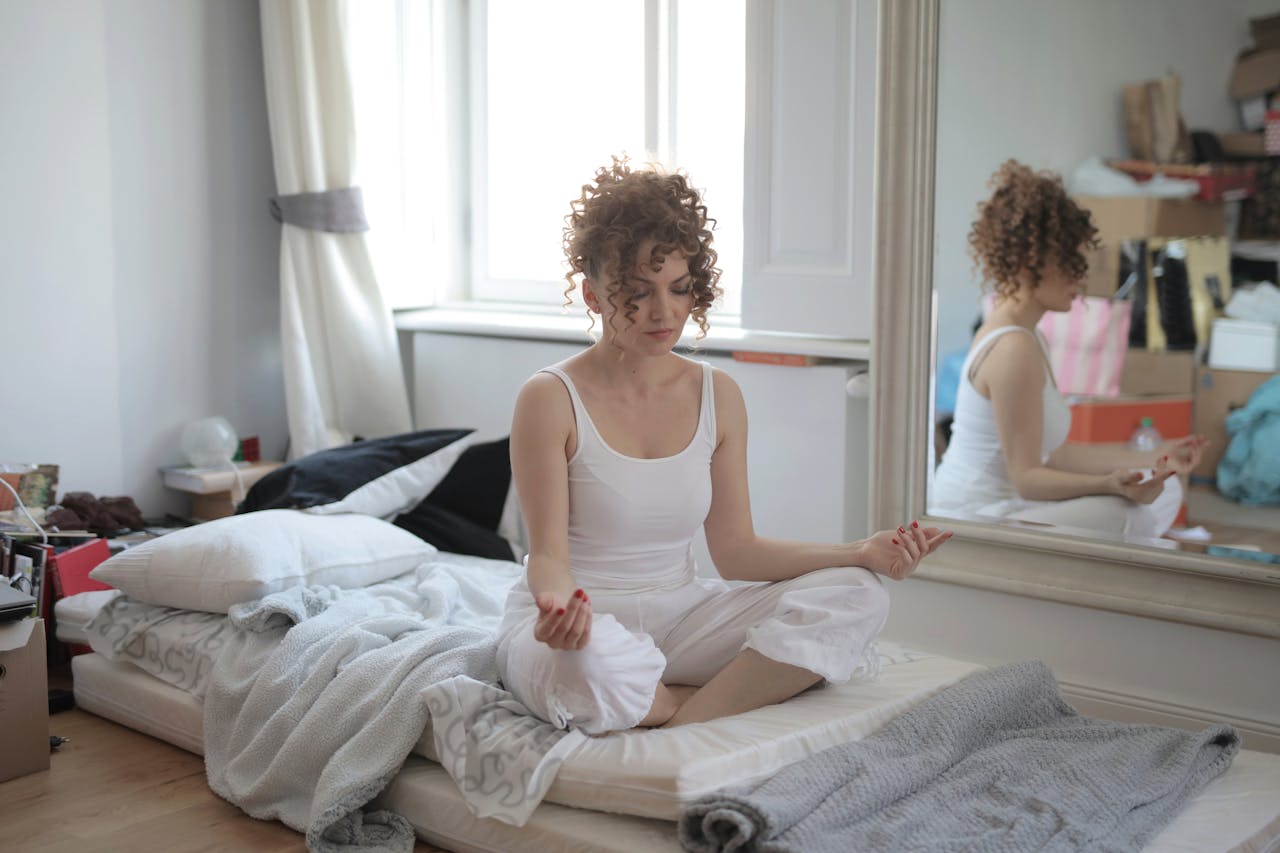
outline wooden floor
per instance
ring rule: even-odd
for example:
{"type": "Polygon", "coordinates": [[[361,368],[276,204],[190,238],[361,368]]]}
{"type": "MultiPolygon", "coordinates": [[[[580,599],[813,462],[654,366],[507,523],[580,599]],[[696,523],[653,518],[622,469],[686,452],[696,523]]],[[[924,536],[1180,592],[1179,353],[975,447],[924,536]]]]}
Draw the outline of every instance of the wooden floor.
{"type": "MultiPolygon", "coordinates": [[[[207,786],[202,757],[77,709],[50,716],[50,733],[71,739],[51,755],[51,770],[0,783],[0,850],[78,853],[186,853],[190,851],[305,851],[303,836],[280,823],[253,819],[213,793],[207,786]]],[[[439,853],[442,849],[418,842],[414,853],[439,853]]]]}

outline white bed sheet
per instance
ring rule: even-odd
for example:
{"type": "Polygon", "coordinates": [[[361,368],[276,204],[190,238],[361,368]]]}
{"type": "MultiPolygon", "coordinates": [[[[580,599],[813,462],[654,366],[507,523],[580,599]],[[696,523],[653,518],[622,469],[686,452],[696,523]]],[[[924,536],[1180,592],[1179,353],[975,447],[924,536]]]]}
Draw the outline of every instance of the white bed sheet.
{"type": "Polygon", "coordinates": [[[87,626],[105,604],[123,593],[117,589],[87,591],[57,600],[54,611],[57,639],[65,643],[88,644],[87,626]]]}
{"type": "MultiPolygon", "coordinates": [[[[515,827],[490,819],[476,819],[468,810],[451,779],[439,765],[412,756],[377,802],[411,820],[421,838],[457,851],[613,851],[635,853],[678,850],[674,823],[668,820],[613,814],[544,801],[524,827],[515,827]]],[[[1280,850],[1280,756],[1245,750],[1238,755],[1229,772],[1208,785],[1146,849],[1150,853],[1201,853],[1205,851],[1255,852],[1280,850]]],[[[197,753],[202,753],[202,714],[199,699],[128,664],[115,663],[95,654],[73,658],[76,700],[82,708],[197,753]]]]}

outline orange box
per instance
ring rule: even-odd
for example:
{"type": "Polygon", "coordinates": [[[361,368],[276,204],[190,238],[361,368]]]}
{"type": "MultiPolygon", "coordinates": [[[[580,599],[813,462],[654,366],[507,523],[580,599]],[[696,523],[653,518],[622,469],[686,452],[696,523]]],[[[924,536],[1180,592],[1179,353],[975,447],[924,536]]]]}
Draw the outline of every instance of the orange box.
{"type": "Polygon", "coordinates": [[[1086,443],[1107,443],[1128,442],[1143,418],[1152,418],[1152,424],[1164,439],[1181,438],[1192,433],[1192,398],[1188,396],[1122,396],[1114,398],[1088,398],[1079,400],[1071,404],[1072,422],[1067,441],[1086,443]]]}

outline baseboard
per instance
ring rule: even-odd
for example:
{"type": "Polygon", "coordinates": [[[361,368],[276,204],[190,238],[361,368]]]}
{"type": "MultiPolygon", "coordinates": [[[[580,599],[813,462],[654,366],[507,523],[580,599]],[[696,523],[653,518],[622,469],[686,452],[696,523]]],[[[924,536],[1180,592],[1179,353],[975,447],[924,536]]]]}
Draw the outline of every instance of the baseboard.
{"type": "Polygon", "coordinates": [[[1229,723],[1241,733],[1245,749],[1280,754],[1280,723],[1239,717],[1084,685],[1060,682],[1060,686],[1065,697],[1081,714],[1124,722],[1156,724],[1191,730],[1195,730],[1219,723],[1229,723]]]}

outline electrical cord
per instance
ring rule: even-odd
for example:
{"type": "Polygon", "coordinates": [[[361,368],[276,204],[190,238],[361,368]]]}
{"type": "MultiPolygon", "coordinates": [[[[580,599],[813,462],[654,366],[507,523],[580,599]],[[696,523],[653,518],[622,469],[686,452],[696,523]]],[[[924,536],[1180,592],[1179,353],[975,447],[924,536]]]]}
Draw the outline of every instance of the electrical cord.
{"type": "Polygon", "coordinates": [[[224,458],[226,463],[230,467],[235,479],[235,487],[232,491],[231,497],[234,503],[239,503],[245,499],[246,491],[239,467],[235,463],[230,456],[224,458]]]}

